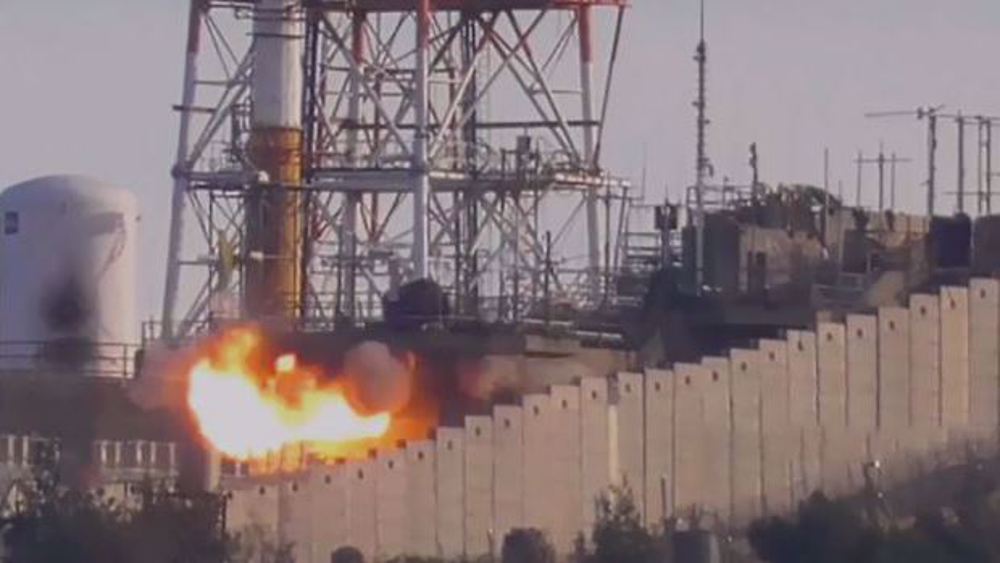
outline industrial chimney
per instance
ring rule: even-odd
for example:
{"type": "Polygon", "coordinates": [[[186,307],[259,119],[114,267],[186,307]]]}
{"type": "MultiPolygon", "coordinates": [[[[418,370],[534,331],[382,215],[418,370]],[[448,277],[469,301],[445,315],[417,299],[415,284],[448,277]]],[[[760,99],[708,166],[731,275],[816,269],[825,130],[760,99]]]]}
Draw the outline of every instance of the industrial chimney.
{"type": "Polygon", "coordinates": [[[303,143],[301,108],[303,73],[301,60],[303,51],[303,18],[301,0],[259,0],[255,7],[253,32],[255,45],[252,84],[252,130],[249,155],[259,173],[257,182],[249,189],[246,210],[247,231],[246,306],[248,315],[261,319],[292,320],[299,313],[301,298],[301,252],[303,231],[300,201],[301,197],[303,143]]]}

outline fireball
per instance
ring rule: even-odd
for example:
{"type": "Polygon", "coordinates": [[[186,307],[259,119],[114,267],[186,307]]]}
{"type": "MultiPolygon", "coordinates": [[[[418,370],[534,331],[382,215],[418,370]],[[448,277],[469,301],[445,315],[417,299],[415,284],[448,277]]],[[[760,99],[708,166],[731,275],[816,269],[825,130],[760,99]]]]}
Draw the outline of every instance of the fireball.
{"type": "Polygon", "coordinates": [[[392,422],[392,414],[388,411],[360,414],[349,401],[350,392],[345,383],[327,379],[317,370],[300,364],[294,354],[282,354],[268,362],[262,333],[254,328],[240,328],[224,333],[201,354],[190,369],[188,383],[188,404],[201,434],[215,449],[232,458],[242,460],[258,459],[292,446],[300,446],[334,457],[365,449],[363,444],[386,436],[392,422]]]}

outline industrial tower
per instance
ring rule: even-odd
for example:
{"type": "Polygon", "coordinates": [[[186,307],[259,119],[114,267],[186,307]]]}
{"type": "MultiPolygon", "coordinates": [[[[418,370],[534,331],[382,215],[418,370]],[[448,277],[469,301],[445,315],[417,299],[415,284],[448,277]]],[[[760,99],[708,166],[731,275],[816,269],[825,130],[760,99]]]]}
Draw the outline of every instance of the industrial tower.
{"type": "Polygon", "coordinates": [[[431,279],[445,290],[457,316],[519,321],[554,303],[579,309],[598,308],[613,300],[613,279],[629,197],[629,185],[605,172],[600,159],[626,0],[192,0],[174,181],[168,263],[163,309],[163,336],[183,337],[221,315],[275,320],[297,328],[322,329],[340,320],[362,321],[380,316],[382,299],[410,280],[431,279]],[[607,33],[598,50],[597,30],[607,33]]]}

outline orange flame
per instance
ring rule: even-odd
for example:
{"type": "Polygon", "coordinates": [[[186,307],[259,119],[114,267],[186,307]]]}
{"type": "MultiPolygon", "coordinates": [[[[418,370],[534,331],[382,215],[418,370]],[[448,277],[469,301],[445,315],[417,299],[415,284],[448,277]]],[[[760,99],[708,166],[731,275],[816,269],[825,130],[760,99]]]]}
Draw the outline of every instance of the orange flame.
{"type": "Polygon", "coordinates": [[[262,360],[263,337],[258,329],[240,328],[225,333],[194,365],[189,374],[188,403],[202,435],[213,447],[229,457],[242,460],[260,459],[291,446],[305,445],[311,450],[330,457],[343,456],[355,451],[366,441],[379,439],[388,432],[393,419],[389,413],[379,413],[369,416],[360,416],[348,401],[346,390],[336,383],[325,382],[316,371],[300,365],[293,354],[279,355],[270,366],[262,360]]]}

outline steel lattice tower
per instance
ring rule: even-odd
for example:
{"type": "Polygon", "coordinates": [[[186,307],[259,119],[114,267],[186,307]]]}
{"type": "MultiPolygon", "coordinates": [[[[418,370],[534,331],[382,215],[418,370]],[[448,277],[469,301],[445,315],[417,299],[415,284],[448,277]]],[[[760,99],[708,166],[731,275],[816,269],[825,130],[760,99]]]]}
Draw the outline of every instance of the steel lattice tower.
{"type": "Polygon", "coordinates": [[[163,336],[189,335],[221,315],[279,320],[303,328],[327,328],[340,319],[364,320],[381,314],[381,298],[412,279],[431,278],[448,292],[458,315],[514,321],[538,315],[543,304],[562,303],[578,308],[597,308],[614,300],[612,280],[629,199],[627,183],[608,174],[601,166],[601,151],[626,0],[310,0],[192,1],[172,203],[172,219],[163,312],[163,336]],[[595,30],[609,30],[605,49],[598,49],[595,30]],[[598,87],[595,62],[604,66],[598,87]]]}

